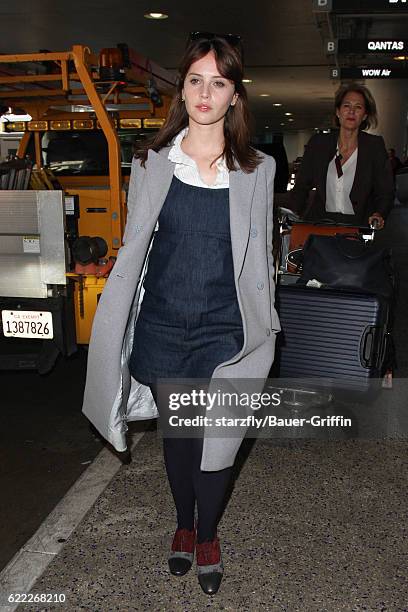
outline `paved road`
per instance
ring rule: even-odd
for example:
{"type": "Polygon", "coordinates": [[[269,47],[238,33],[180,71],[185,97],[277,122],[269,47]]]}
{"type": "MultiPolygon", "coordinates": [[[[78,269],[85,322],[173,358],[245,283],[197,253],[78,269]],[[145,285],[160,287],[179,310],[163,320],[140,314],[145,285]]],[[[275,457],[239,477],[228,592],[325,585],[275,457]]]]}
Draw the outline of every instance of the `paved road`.
{"type": "Polygon", "coordinates": [[[0,460],[1,503],[0,508],[0,569],[4,566],[35,531],[45,518],[102,448],[102,442],[92,434],[86,419],[81,415],[81,404],[86,366],[86,355],[82,351],[69,360],[59,360],[53,372],[43,378],[33,372],[4,372],[0,374],[1,394],[0,460]]]}

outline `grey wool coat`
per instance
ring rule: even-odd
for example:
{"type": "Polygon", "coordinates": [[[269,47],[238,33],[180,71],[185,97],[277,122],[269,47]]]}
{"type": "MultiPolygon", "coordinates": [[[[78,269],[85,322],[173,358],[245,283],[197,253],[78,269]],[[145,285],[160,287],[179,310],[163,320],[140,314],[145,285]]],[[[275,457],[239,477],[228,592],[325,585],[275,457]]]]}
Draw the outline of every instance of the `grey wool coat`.
{"type": "MultiPolygon", "coordinates": [[[[135,321],[141,296],[142,283],[148,260],[147,256],[158,218],[173,177],[175,164],[168,159],[169,147],[157,153],[150,149],[145,169],[138,160],[133,159],[128,196],[128,216],[123,245],[119,251],[116,263],[107,281],[94,318],[88,357],[88,364],[83,411],[98,430],[118,451],[126,450],[127,421],[157,418],[157,410],[149,388],[130,377],[128,362],[131,353],[135,321]]],[[[244,330],[244,343],[240,352],[228,361],[220,364],[215,368],[212,379],[258,379],[259,393],[273,363],[276,334],[280,329],[278,317],[274,307],[274,266],[272,253],[273,189],[275,162],[270,156],[263,156],[262,161],[252,173],[245,173],[240,169],[230,172],[230,228],[235,282],[244,330]]],[[[232,465],[246,430],[241,428],[236,437],[215,437],[204,430],[204,438],[201,469],[208,471],[220,470],[232,465]]]]}

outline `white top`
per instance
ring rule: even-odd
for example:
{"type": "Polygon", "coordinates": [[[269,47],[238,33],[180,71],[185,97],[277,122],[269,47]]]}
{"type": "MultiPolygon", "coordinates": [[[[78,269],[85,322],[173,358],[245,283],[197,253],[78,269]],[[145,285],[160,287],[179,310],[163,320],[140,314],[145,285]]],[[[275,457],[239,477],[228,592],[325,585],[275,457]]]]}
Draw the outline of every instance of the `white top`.
{"type": "Polygon", "coordinates": [[[174,174],[178,179],[187,184],[195,186],[214,189],[229,188],[229,171],[225,163],[224,158],[220,158],[216,162],[217,173],[215,183],[211,185],[206,184],[201,178],[198,167],[195,161],[182,151],[181,146],[181,141],[188,132],[188,127],[185,127],[176,137],[173,145],[168,154],[168,159],[176,163],[174,174]]]}
{"type": "Polygon", "coordinates": [[[350,194],[353,184],[356,170],[358,149],[356,149],[347,161],[342,165],[343,175],[338,179],[335,161],[336,154],[329,164],[327,173],[326,186],[326,212],[339,213],[350,215],[355,214],[352,203],[350,199],[350,194]]]}

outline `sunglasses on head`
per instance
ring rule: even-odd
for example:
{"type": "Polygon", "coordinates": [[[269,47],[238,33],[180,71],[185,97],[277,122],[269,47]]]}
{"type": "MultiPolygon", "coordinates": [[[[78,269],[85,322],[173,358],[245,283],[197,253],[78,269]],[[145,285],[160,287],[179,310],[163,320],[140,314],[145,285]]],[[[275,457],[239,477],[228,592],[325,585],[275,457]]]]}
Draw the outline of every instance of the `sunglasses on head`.
{"type": "Polygon", "coordinates": [[[223,34],[207,32],[196,31],[190,33],[189,38],[189,42],[200,40],[206,40],[210,41],[214,39],[222,39],[234,47],[240,45],[242,41],[241,36],[234,34],[223,34]]]}

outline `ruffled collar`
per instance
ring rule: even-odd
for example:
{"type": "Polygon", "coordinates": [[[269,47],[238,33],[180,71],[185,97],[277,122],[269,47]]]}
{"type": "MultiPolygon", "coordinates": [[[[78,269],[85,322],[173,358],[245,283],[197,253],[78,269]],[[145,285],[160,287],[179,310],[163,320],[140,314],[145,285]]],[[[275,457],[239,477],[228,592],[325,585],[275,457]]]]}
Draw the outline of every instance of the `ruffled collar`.
{"type": "MultiPolygon", "coordinates": [[[[181,143],[183,139],[188,133],[188,126],[178,133],[168,154],[168,159],[178,164],[183,164],[187,166],[193,167],[198,169],[196,162],[183,151],[181,147],[181,143]]],[[[229,173],[224,158],[221,158],[216,161],[217,173],[217,178],[215,184],[221,184],[225,179],[225,175],[229,173]]]]}

